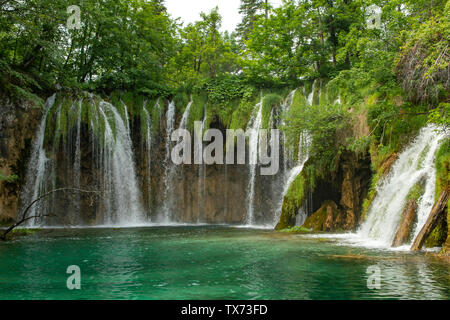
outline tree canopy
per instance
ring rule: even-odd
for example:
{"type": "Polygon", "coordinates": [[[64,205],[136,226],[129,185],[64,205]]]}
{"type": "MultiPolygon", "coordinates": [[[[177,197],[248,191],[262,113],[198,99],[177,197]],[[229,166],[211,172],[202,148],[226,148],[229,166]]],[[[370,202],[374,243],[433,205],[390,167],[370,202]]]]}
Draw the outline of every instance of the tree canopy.
{"type": "Polygon", "coordinates": [[[2,72],[0,82],[4,90],[20,96],[52,92],[57,86],[108,93],[116,89],[137,91],[153,97],[170,94],[179,88],[203,88],[206,84],[230,77],[259,88],[279,86],[296,87],[304,81],[318,78],[350,80],[345,75],[352,74],[383,86],[400,85],[410,96],[411,101],[436,105],[448,101],[449,23],[449,3],[444,0],[370,0],[284,0],[281,6],[273,8],[267,0],[242,0],[240,8],[242,19],[235,33],[221,32],[222,19],[217,8],[202,13],[199,21],[186,25],[168,14],[163,0],[105,0],[101,2],[94,0],[79,0],[81,28],[68,30],[67,21],[71,14],[67,9],[73,1],[33,0],[0,0],[0,68],[2,72]],[[379,28],[371,28],[368,22],[372,13],[370,9],[374,4],[380,8],[381,22],[379,28]]]}

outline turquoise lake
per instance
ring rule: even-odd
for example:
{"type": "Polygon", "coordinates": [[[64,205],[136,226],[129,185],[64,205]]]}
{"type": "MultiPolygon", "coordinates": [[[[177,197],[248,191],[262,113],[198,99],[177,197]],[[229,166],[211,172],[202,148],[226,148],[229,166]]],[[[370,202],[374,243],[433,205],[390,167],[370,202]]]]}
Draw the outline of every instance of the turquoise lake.
{"type": "Polygon", "coordinates": [[[129,229],[91,229],[43,230],[7,243],[0,243],[0,299],[178,299],[369,299],[450,299],[450,275],[448,264],[441,260],[423,253],[416,254],[358,248],[342,245],[335,241],[317,238],[311,239],[301,235],[283,234],[268,230],[255,230],[218,226],[160,227],[129,229]],[[66,282],[70,275],[65,272],[70,265],[79,265],[81,272],[81,290],[67,290],[66,282]],[[366,272],[372,267],[379,268],[381,275],[380,289],[369,289],[367,284],[370,274],[366,272]]]}

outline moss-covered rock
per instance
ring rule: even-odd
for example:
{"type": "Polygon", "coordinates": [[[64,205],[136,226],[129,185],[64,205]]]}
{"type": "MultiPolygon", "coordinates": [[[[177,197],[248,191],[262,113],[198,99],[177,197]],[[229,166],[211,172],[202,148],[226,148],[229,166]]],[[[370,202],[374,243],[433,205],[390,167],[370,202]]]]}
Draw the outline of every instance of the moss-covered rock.
{"type": "Polygon", "coordinates": [[[431,248],[440,247],[444,245],[446,241],[447,237],[448,227],[447,223],[447,219],[442,219],[442,220],[436,227],[425,242],[425,247],[431,248]]]}
{"type": "Polygon", "coordinates": [[[282,208],[280,219],[275,229],[280,230],[291,228],[295,225],[295,218],[298,211],[304,204],[306,199],[306,193],[308,185],[307,182],[308,181],[304,172],[302,172],[294,181],[291,185],[285,197],[282,208]]]}
{"type": "Polygon", "coordinates": [[[338,229],[340,224],[339,221],[339,211],[337,206],[334,201],[328,200],[323,203],[320,209],[316,211],[313,215],[307,218],[303,226],[305,228],[311,229],[314,231],[334,231],[338,229]]]}
{"type": "MultiPolygon", "coordinates": [[[[437,153],[435,162],[436,166],[436,199],[438,198],[440,193],[446,188],[450,186],[450,141],[448,138],[442,145],[437,153]]],[[[450,253],[450,213],[449,215],[450,200],[447,205],[447,219],[440,224],[433,232],[430,236],[426,243],[427,246],[436,246],[436,244],[443,245],[443,253],[450,253]],[[442,241],[445,236],[446,240],[442,241]]]]}

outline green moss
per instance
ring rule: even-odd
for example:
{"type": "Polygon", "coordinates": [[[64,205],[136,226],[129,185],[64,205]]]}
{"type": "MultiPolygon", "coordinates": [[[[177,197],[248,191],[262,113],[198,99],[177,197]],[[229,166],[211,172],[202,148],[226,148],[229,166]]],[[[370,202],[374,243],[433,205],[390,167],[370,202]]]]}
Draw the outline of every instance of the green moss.
{"type": "Polygon", "coordinates": [[[18,180],[18,176],[14,174],[7,176],[3,175],[0,171],[0,182],[3,181],[10,183],[12,183],[18,180]]]}
{"type": "MultiPolygon", "coordinates": [[[[128,112],[131,116],[139,115],[139,113],[144,102],[146,98],[142,95],[140,95],[134,92],[123,92],[125,93],[120,93],[120,100],[126,105],[128,112]]],[[[116,101],[114,101],[114,103],[110,102],[117,107],[121,105],[116,101]]],[[[123,116],[123,111],[122,114],[123,116]]]]}
{"type": "Polygon", "coordinates": [[[290,187],[284,199],[281,213],[280,220],[276,227],[276,230],[281,230],[286,229],[292,227],[295,222],[295,217],[299,208],[303,206],[306,200],[306,194],[308,186],[308,181],[304,173],[301,173],[293,182],[290,187]]]}
{"type": "Polygon", "coordinates": [[[12,232],[13,235],[16,236],[25,236],[32,235],[36,232],[34,230],[23,228],[19,228],[21,229],[14,229],[12,232]]]}
{"type": "MultiPolygon", "coordinates": [[[[438,151],[436,155],[435,166],[436,164],[436,201],[444,188],[445,188],[450,186],[450,141],[448,138],[441,146],[438,151]]],[[[449,203],[450,206],[450,200],[449,203]]]]}
{"type": "Polygon", "coordinates": [[[442,219],[442,220],[436,227],[431,234],[430,234],[425,243],[425,246],[429,248],[440,247],[446,242],[448,231],[447,219],[442,219]]]}
{"type": "Polygon", "coordinates": [[[425,190],[424,189],[424,182],[422,181],[420,181],[414,185],[409,192],[407,198],[407,200],[414,200],[417,202],[423,195],[425,190]]]}
{"type": "MultiPolygon", "coordinates": [[[[150,123],[150,130],[151,128],[152,123],[151,114],[151,110],[149,110],[149,104],[152,105],[153,105],[153,101],[148,102],[147,100],[142,106],[140,113],[140,122],[141,136],[143,140],[147,135],[148,128],[147,119],[147,112],[150,119],[149,118],[150,123]]],[[[152,132],[149,133],[152,134],[152,132]]]]}
{"type": "Polygon", "coordinates": [[[245,92],[243,97],[237,109],[233,111],[231,118],[230,125],[230,129],[235,130],[241,129],[245,130],[250,120],[255,106],[258,102],[260,98],[259,94],[257,94],[255,90],[249,90],[245,92]]]}
{"type": "Polygon", "coordinates": [[[417,166],[417,170],[423,169],[424,167],[424,162],[428,153],[429,153],[430,149],[430,145],[427,145],[421,153],[418,160],[417,166]]]}
{"type": "Polygon", "coordinates": [[[302,227],[304,226],[298,227],[300,226],[297,226],[293,227],[280,230],[280,232],[287,233],[310,233],[312,230],[308,228],[302,227]]]}
{"type": "Polygon", "coordinates": [[[174,95],[173,100],[173,101],[175,104],[177,112],[181,114],[185,111],[185,109],[188,104],[190,100],[190,96],[187,92],[183,91],[179,91],[174,95]]]}
{"type": "Polygon", "coordinates": [[[323,226],[327,217],[327,210],[326,206],[322,206],[322,208],[320,209],[311,216],[307,218],[303,226],[306,228],[314,229],[312,230],[316,231],[323,231],[323,226]]]}
{"type": "Polygon", "coordinates": [[[193,94],[193,102],[191,106],[190,113],[187,126],[188,130],[192,131],[194,128],[194,123],[197,121],[202,121],[207,100],[206,94],[193,94]]]}
{"type": "Polygon", "coordinates": [[[269,129],[272,110],[274,110],[281,105],[282,100],[281,96],[280,96],[276,94],[268,94],[263,98],[262,107],[262,128],[265,129],[269,129]]]}
{"type": "Polygon", "coordinates": [[[152,105],[147,106],[151,108],[152,128],[153,134],[157,134],[158,130],[159,132],[160,122],[161,118],[164,111],[164,102],[161,102],[161,99],[157,99],[155,103],[152,105]]]}

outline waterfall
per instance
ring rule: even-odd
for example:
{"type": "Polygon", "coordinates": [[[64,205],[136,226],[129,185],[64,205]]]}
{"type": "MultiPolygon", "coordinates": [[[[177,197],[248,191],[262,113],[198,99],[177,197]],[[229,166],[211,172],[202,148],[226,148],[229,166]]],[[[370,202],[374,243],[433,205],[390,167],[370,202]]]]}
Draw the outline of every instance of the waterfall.
{"type": "MultiPolygon", "coordinates": [[[[35,140],[33,144],[31,155],[27,168],[25,188],[22,192],[22,197],[21,201],[23,205],[27,205],[39,197],[39,194],[46,193],[44,181],[50,160],[47,157],[44,148],[44,142],[46,127],[46,122],[49,111],[53,106],[56,98],[56,94],[47,100],[45,107],[45,111],[40,124],[38,128],[35,140]]],[[[40,202],[33,206],[30,210],[28,216],[37,216],[44,203],[40,202]]],[[[38,224],[38,219],[34,218],[29,224],[31,226],[38,224]]]]}
{"type": "MultiPolygon", "coordinates": [[[[286,180],[284,184],[282,196],[277,209],[276,214],[274,218],[274,226],[278,223],[281,213],[284,200],[288,192],[291,185],[302,171],[304,166],[307,161],[309,157],[309,149],[311,145],[311,136],[305,130],[300,137],[297,164],[295,167],[290,170],[286,180]]],[[[297,226],[299,223],[303,224],[305,219],[304,218],[303,222],[297,220],[297,226]]]]}
{"type": "Polygon", "coordinates": [[[193,104],[192,95],[191,96],[190,101],[187,106],[184,113],[183,114],[180,124],[179,128],[181,129],[185,129],[187,128],[187,124],[189,119],[190,111],[192,104],[193,104]]]}
{"type": "Polygon", "coordinates": [[[164,184],[165,188],[164,193],[164,197],[163,220],[164,223],[168,223],[172,221],[172,196],[171,192],[173,192],[173,179],[174,165],[171,160],[171,135],[174,130],[175,123],[176,109],[174,101],[171,101],[169,104],[168,109],[166,113],[166,137],[165,148],[166,152],[165,163],[164,184]]]}
{"type": "Polygon", "coordinates": [[[314,98],[316,85],[317,80],[318,79],[314,80],[312,87],[312,90],[310,94],[308,95],[307,100],[307,104],[310,106],[312,106],[314,102],[314,98]]]}
{"type": "Polygon", "coordinates": [[[413,142],[409,144],[401,154],[392,169],[390,174],[377,186],[377,194],[372,204],[368,213],[367,219],[358,232],[357,236],[370,246],[386,247],[391,247],[394,237],[399,226],[403,211],[407,201],[407,197],[411,189],[420,181],[424,181],[424,193],[419,200],[417,213],[418,217],[418,221],[414,229],[414,235],[416,236],[424,225],[429,215],[434,204],[436,174],[435,161],[435,155],[446,136],[443,132],[438,132],[436,126],[430,125],[421,130],[413,142]]]}
{"type": "MultiPolygon", "coordinates": [[[[77,132],[76,137],[76,144],[75,157],[73,166],[74,178],[74,184],[75,188],[81,189],[81,126],[82,118],[81,120],[82,112],[82,102],[81,99],[78,103],[77,118],[77,123],[76,128],[77,132]]],[[[80,193],[76,193],[75,205],[76,211],[81,210],[80,197],[80,193]]]]}
{"type": "Polygon", "coordinates": [[[152,120],[149,112],[146,107],[147,103],[144,103],[143,110],[145,119],[145,127],[146,131],[145,138],[146,162],[145,161],[146,172],[146,180],[145,180],[147,191],[147,200],[150,205],[152,197],[151,172],[151,161],[152,157],[151,153],[152,149],[152,120]]]}
{"type": "Polygon", "coordinates": [[[335,100],[334,104],[342,105],[341,104],[341,97],[340,94],[336,100],[335,100]]]}
{"type": "MultiPolygon", "coordinates": [[[[281,126],[282,128],[285,124],[285,120],[284,120],[288,113],[292,105],[297,89],[295,89],[289,94],[283,103],[281,107],[281,116],[282,114],[281,122],[281,126]]],[[[287,174],[288,170],[290,157],[288,147],[287,149],[286,143],[287,141],[285,132],[283,131],[282,137],[283,153],[284,164],[283,169],[285,174],[287,174]]]]}
{"type": "Polygon", "coordinates": [[[262,110],[263,102],[261,96],[261,102],[256,105],[257,113],[252,118],[250,122],[249,145],[249,169],[250,167],[249,178],[248,192],[247,203],[248,203],[247,210],[247,214],[245,220],[245,224],[251,226],[255,224],[254,209],[255,184],[258,159],[259,133],[261,129],[262,123],[262,110]]]}
{"type": "MultiPolygon", "coordinates": [[[[102,215],[97,215],[97,224],[112,226],[134,226],[145,222],[144,214],[141,204],[141,198],[137,183],[129,124],[120,115],[115,107],[108,103],[102,101],[97,105],[91,102],[88,112],[90,113],[89,130],[92,139],[93,161],[98,163],[92,166],[92,172],[88,178],[98,177],[99,186],[102,193],[99,200],[102,204],[102,215]]],[[[82,100],[74,103],[71,110],[63,110],[63,105],[56,106],[57,110],[56,131],[46,126],[52,123],[50,112],[55,101],[55,95],[47,101],[46,110],[37,133],[28,167],[26,186],[22,193],[23,204],[28,203],[43,194],[53,189],[63,187],[81,187],[81,165],[82,161],[81,130],[82,100]],[[67,112],[75,112],[77,117],[76,126],[77,133],[74,162],[72,166],[74,179],[64,180],[56,179],[55,167],[57,166],[60,136],[63,130],[62,123],[63,112],[67,120],[67,112]],[[56,134],[53,144],[53,149],[48,153],[52,156],[48,159],[45,148],[46,130],[56,134]],[[62,185],[65,181],[71,185],[62,185]]],[[[44,216],[57,210],[55,203],[59,196],[54,194],[51,205],[46,201],[42,201],[31,210],[28,216],[41,216],[30,221],[30,225],[35,227],[48,225],[44,216]]],[[[61,212],[72,226],[80,221],[80,213],[81,203],[76,206],[78,212],[61,212]]],[[[63,151],[63,161],[67,162],[71,159],[70,155],[63,151]]],[[[72,139],[71,135],[67,135],[64,139],[72,139]]],[[[66,143],[71,144],[71,141],[62,140],[66,143]]],[[[124,106],[126,115],[128,109],[124,106]]],[[[80,196],[76,194],[77,202],[80,196]]]]}
{"type": "MultiPolygon", "coordinates": [[[[202,222],[202,219],[205,215],[205,205],[206,185],[205,180],[206,182],[206,166],[203,161],[199,166],[198,180],[197,205],[197,222],[200,223],[202,222]]],[[[204,113],[203,120],[199,129],[200,138],[202,137],[206,126],[207,116],[206,104],[204,108],[204,113]]],[[[199,143],[203,143],[201,138],[199,143]]]]}
{"type": "MultiPolygon", "coordinates": [[[[99,105],[99,111],[103,117],[105,126],[104,135],[103,166],[107,189],[104,198],[105,207],[111,209],[104,222],[108,225],[135,225],[143,222],[143,210],[140,201],[140,193],[136,179],[130,130],[129,125],[119,114],[115,107],[107,102],[101,101],[99,105]],[[112,123],[115,128],[115,133],[111,127],[112,123]]],[[[125,110],[126,120],[128,112],[125,105],[125,110]]]]}

